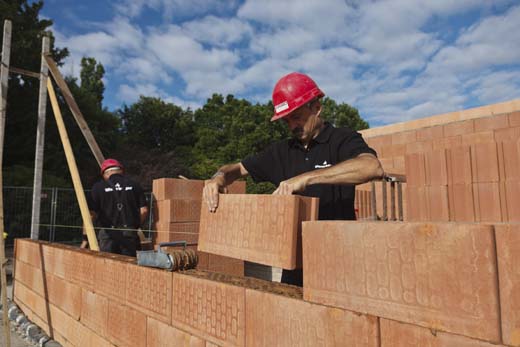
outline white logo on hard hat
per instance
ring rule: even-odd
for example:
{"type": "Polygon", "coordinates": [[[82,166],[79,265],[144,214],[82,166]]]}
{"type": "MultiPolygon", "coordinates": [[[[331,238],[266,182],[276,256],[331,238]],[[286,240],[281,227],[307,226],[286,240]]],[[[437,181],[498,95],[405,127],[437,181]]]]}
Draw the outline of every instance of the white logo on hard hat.
{"type": "Polygon", "coordinates": [[[289,108],[288,102],[286,101],[283,102],[275,106],[275,109],[276,113],[279,113],[289,108]]]}

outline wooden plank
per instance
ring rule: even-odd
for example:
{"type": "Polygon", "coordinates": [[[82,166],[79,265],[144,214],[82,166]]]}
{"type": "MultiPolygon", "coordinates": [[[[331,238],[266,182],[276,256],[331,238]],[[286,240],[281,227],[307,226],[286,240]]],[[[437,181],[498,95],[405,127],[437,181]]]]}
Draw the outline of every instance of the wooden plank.
{"type": "Polygon", "coordinates": [[[49,55],[45,55],[44,57],[51,73],[60,89],[77,123],[85,138],[97,161],[100,166],[104,160],[104,157],[97,143],[84,118],[71,92],[61,74],[55,62],[49,55]]]}
{"type": "Polygon", "coordinates": [[[8,84],[8,78],[10,59],[11,37],[11,21],[5,19],[4,24],[1,65],[0,68],[0,154],[0,267],[1,299],[3,308],[3,324],[5,340],[5,346],[11,347],[9,321],[8,316],[6,276],[6,268],[5,247],[3,234],[5,229],[4,224],[3,193],[3,155],[6,113],[7,90],[8,84]]]}
{"type": "Polygon", "coordinates": [[[9,68],[9,72],[13,74],[18,74],[23,75],[27,77],[31,77],[35,78],[40,79],[40,73],[38,73],[30,71],[23,69],[10,66],[9,68]]]}
{"type": "Polygon", "coordinates": [[[53,111],[56,121],[68,164],[81,213],[83,222],[89,242],[90,249],[99,251],[99,248],[88,207],[82,184],[80,178],[76,163],[65,126],[51,80],[47,78],[47,87],[53,111]]]}
{"type": "Polygon", "coordinates": [[[45,36],[42,40],[42,53],[40,75],[38,113],[38,118],[36,138],[34,177],[33,185],[32,208],[31,231],[31,239],[38,240],[39,238],[40,211],[43,164],[44,154],[45,124],[46,119],[47,93],[46,83],[48,78],[48,69],[47,64],[43,56],[49,52],[49,48],[50,42],[49,38],[45,36]]]}

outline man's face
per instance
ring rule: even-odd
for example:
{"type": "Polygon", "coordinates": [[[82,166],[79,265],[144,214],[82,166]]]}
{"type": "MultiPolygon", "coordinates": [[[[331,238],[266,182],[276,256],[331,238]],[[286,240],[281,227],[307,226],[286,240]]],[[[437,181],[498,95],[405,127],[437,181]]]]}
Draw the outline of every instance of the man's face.
{"type": "Polygon", "coordinates": [[[304,105],[294,111],[289,115],[283,119],[287,124],[294,138],[295,138],[301,141],[305,141],[314,133],[317,123],[316,117],[320,110],[319,103],[313,103],[304,105]]]}

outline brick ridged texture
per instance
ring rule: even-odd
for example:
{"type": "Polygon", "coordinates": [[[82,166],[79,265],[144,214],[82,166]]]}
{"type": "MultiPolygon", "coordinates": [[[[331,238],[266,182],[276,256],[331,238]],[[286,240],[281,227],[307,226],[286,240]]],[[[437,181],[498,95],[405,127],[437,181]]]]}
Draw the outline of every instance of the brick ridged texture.
{"type": "Polygon", "coordinates": [[[168,223],[164,224],[160,223],[155,223],[153,229],[157,231],[154,237],[154,241],[155,245],[156,245],[162,242],[183,241],[190,243],[198,243],[199,229],[199,221],[195,222],[175,223],[168,223]]]}
{"type": "Polygon", "coordinates": [[[108,324],[107,328],[108,336],[108,340],[114,344],[121,347],[139,347],[146,346],[146,315],[130,307],[114,302],[110,301],[108,308],[108,324]]]}
{"type": "Polygon", "coordinates": [[[210,213],[206,207],[202,206],[198,249],[202,251],[287,269],[293,269],[302,266],[298,254],[301,230],[301,221],[317,219],[318,199],[297,196],[237,194],[220,195],[218,210],[214,213],[210,213]]]}
{"type": "Polygon", "coordinates": [[[513,346],[520,346],[520,269],[518,257],[520,253],[520,224],[512,225],[498,225],[495,227],[496,231],[496,237],[498,258],[499,278],[500,287],[502,332],[504,343],[513,346]]]}
{"type": "Polygon", "coordinates": [[[207,346],[204,340],[168,325],[148,317],[147,322],[147,347],[205,347],[207,346]]]}
{"type": "Polygon", "coordinates": [[[168,200],[156,201],[154,208],[154,220],[156,223],[165,224],[176,222],[192,222],[199,221],[202,202],[201,200],[191,200],[172,199],[168,200]]]}
{"type": "Polygon", "coordinates": [[[246,327],[255,327],[247,330],[247,347],[275,347],[298,346],[304,347],[325,346],[358,346],[375,347],[379,346],[377,317],[360,315],[336,308],[313,304],[300,300],[254,290],[246,289],[246,327]]]}
{"type": "MultiPolygon", "coordinates": [[[[514,172],[517,177],[520,172],[518,145],[520,138],[520,103],[516,100],[508,103],[493,105],[391,125],[387,127],[367,129],[361,132],[367,143],[376,150],[386,173],[406,174],[409,183],[405,185],[403,200],[405,208],[405,220],[414,221],[446,221],[446,208],[449,208],[449,221],[515,222],[520,221],[520,182],[500,172],[504,165],[515,166],[514,172]],[[448,196],[448,203],[444,197],[434,205],[426,203],[435,199],[426,189],[407,188],[422,171],[416,171],[416,164],[404,158],[439,151],[456,151],[459,147],[470,149],[469,176],[468,180],[465,171],[453,170],[455,182],[449,182],[448,196]],[[498,163],[495,155],[489,156],[489,146],[497,145],[498,163]],[[432,214],[413,209],[436,210],[432,214]],[[384,128],[395,129],[393,134],[384,128]],[[500,175],[497,181],[497,171],[500,175]],[[503,150],[502,145],[508,147],[503,150]]],[[[437,186],[441,185],[436,177],[441,177],[445,171],[443,167],[434,167],[437,176],[427,185],[437,186]]],[[[383,213],[381,194],[377,191],[377,214],[381,217],[383,213]]],[[[356,191],[371,191],[369,184],[356,187],[356,191]]],[[[364,194],[357,194],[356,203],[362,207],[364,194]]],[[[359,219],[370,217],[360,208],[359,219]]],[[[438,189],[433,193],[438,197],[440,193],[438,189]]]]}
{"type": "Polygon", "coordinates": [[[419,346],[424,347],[499,347],[504,345],[498,345],[458,335],[435,331],[413,325],[401,323],[385,319],[380,319],[381,331],[381,347],[415,347],[419,346]]]}
{"type": "Polygon", "coordinates": [[[191,277],[175,273],[173,277],[172,325],[195,335],[201,335],[206,339],[219,345],[234,346],[245,346],[245,289],[221,283],[191,277]]]}
{"type": "Polygon", "coordinates": [[[415,324],[430,328],[474,337],[496,342],[501,340],[497,273],[493,226],[473,224],[438,223],[434,224],[385,222],[323,222],[303,222],[304,286],[304,296],[306,300],[415,324]]]}

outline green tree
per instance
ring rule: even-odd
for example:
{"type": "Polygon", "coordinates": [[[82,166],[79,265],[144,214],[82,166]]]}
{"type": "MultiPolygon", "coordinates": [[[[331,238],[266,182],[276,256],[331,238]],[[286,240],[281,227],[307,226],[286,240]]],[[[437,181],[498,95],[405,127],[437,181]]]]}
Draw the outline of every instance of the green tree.
{"type": "MultiPolygon", "coordinates": [[[[17,172],[21,173],[20,177],[27,177],[26,185],[32,185],[32,178],[21,172],[28,168],[34,168],[34,155],[36,135],[39,80],[10,73],[8,87],[4,155],[4,164],[7,174],[5,184],[11,184],[9,177],[17,177],[17,172]]],[[[53,22],[47,19],[39,19],[39,13],[43,5],[42,1],[30,3],[26,0],[0,0],[0,22],[3,28],[4,20],[8,19],[12,21],[11,57],[10,62],[11,66],[33,71],[39,71],[41,62],[41,51],[42,39],[44,35],[50,36],[50,53],[59,66],[68,54],[68,50],[55,47],[54,38],[49,29],[53,22]]],[[[44,176],[44,184],[46,175],[51,174],[46,172],[44,176]]],[[[0,45],[4,37],[0,36],[0,45]]]]}
{"type": "Polygon", "coordinates": [[[80,88],[84,91],[89,93],[94,96],[97,101],[97,105],[100,109],[102,107],[103,95],[105,88],[102,79],[105,73],[104,68],[102,64],[98,64],[94,58],[88,57],[83,57],[81,61],[81,71],[80,75],[81,81],[80,88]]]}
{"type": "Polygon", "coordinates": [[[353,130],[360,130],[369,128],[369,124],[361,118],[357,109],[345,103],[337,104],[332,98],[325,97],[322,101],[323,108],[321,114],[322,118],[327,121],[331,122],[334,126],[339,127],[348,127],[353,130]]]}

